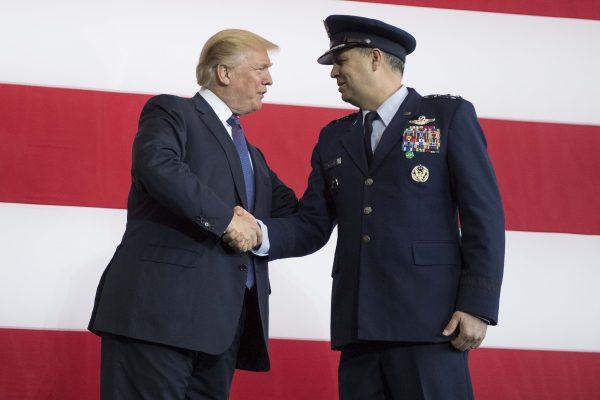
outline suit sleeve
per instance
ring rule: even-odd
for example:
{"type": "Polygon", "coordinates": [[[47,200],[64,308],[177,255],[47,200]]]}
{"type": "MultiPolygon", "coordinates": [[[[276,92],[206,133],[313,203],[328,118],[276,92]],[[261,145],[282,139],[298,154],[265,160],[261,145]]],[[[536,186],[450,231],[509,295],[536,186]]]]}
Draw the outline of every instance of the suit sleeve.
{"type": "Polygon", "coordinates": [[[142,185],[151,197],[173,213],[191,220],[200,228],[208,231],[220,237],[233,217],[232,207],[222,201],[211,188],[201,183],[185,162],[186,154],[187,131],[183,115],[177,99],[171,96],[161,95],[150,99],[141,112],[138,132],[134,140],[132,156],[132,175],[135,182],[142,185]]]}
{"type": "Polygon", "coordinates": [[[490,321],[492,325],[497,325],[500,290],[503,274],[505,242],[504,217],[501,200],[494,171],[488,155],[486,141],[476,115],[473,105],[464,100],[458,107],[451,122],[448,140],[448,160],[453,194],[458,205],[461,227],[461,249],[463,266],[457,302],[457,310],[480,316],[490,321]]]}
{"type": "Polygon", "coordinates": [[[336,223],[335,211],[330,194],[326,186],[317,145],[313,151],[311,159],[311,165],[312,169],[308,181],[308,186],[299,203],[299,208],[297,213],[285,218],[273,218],[262,221],[268,226],[270,243],[269,260],[273,260],[283,258],[303,256],[315,252],[326,244],[336,223]]]}
{"type": "Polygon", "coordinates": [[[262,157],[268,169],[272,190],[271,209],[270,218],[278,218],[287,216],[297,212],[299,203],[294,191],[281,181],[274,171],[271,170],[264,155],[260,149],[256,148],[262,157]]]}

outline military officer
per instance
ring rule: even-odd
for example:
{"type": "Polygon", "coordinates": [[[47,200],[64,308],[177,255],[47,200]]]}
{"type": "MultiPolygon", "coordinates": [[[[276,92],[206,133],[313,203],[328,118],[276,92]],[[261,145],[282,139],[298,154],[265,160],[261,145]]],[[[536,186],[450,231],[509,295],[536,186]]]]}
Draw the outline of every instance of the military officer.
{"type": "Polygon", "coordinates": [[[299,214],[287,218],[264,220],[268,228],[269,258],[274,259],[307,255],[323,247],[337,223],[338,237],[333,269],[331,332],[333,348],[341,350],[339,373],[340,399],[469,399],[473,397],[467,359],[468,351],[478,347],[485,336],[487,324],[496,325],[504,258],[504,217],[495,175],[486,150],[486,141],[472,104],[457,96],[441,95],[423,96],[402,84],[405,59],[416,47],[416,39],[406,31],[377,20],[354,16],[331,15],[324,22],[331,42],[329,50],[318,59],[320,64],[332,65],[331,77],[336,80],[343,100],[358,107],[359,111],[324,127],[312,154],[312,170],[299,214]]]}

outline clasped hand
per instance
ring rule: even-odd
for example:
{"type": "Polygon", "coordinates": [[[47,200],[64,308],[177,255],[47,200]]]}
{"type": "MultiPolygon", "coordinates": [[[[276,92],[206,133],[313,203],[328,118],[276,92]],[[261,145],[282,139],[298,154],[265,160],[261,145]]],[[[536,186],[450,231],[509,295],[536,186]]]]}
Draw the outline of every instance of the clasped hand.
{"type": "Polygon", "coordinates": [[[257,221],[254,216],[241,207],[237,206],[234,209],[234,215],[223,236],[223,240],[230,246],[237,251],[241,253],[249,251],[262,243],[262,231],[257,221]]]}

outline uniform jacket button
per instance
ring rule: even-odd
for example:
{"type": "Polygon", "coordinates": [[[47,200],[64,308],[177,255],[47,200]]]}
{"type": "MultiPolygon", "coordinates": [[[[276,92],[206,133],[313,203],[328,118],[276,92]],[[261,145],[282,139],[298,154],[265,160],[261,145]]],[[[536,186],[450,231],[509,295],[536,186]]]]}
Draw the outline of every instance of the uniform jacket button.
{"type": "Polygon", "coordinates": [[[363,243],[367,243],[370,242],[371,239],[369,235],[363,235],[362,240],[363,243]]]}
{"type": "Polygon", "coordinates": [[[370,214],[373,211],[372,208],[373,207],[367,206],[365,208],[364,206],[363,213],[366,215],[370,214]]]}
{"type": "Polygon", "coordinates": [[[373,180],[372,178],[367,178],[365,181],[365,185],[370,186],[372,185],[374,181],[373,180]]]}

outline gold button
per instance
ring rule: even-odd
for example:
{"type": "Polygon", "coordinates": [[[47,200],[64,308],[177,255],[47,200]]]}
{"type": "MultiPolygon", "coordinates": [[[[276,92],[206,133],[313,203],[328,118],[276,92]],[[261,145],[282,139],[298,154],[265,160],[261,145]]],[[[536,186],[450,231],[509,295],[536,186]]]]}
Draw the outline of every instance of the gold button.
{"type": "Polygon", "coordinates": [[[365,185],[370,186],[373,184],[373,179],[371,178],[367,178],[365,181],[365,185]]]}
{"type": "Polygon", "coordinates": [[[362,239],[363,243],[366,243],[370,242],[371,239],[369,235],[363,235],[362,239]]]}
{"type": "Polygon", "coordinates": [[[370,214],[372,211],[372,207],[368,206],[366,207],[364,207],[363,212],[366,215],[370,214]]]}

